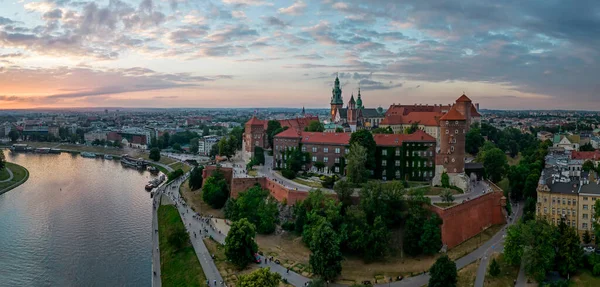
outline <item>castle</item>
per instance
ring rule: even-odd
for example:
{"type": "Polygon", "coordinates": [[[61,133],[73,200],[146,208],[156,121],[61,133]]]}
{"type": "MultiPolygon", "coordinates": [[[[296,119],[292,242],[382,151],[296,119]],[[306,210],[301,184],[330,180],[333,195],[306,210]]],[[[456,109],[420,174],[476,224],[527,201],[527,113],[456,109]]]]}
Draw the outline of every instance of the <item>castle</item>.
{"type": "Polygon", "coordinates": [[[364,128],[368,129],[371,128],[378,127],[380,122],[383,120],[384,112],[383,108],[364,108],[359,87],[358,91],[357,100],[355,101],[353,93],[351,96],[346,108],[343,108],[343,102],[342,91],[340,87],[340,82],[338,77],[336,76],[332,90],[332,95],[330,105],[330,109],[331,117],[330,122],[341,126],[346,130],[353,132],[359,129],[364,128]]]}

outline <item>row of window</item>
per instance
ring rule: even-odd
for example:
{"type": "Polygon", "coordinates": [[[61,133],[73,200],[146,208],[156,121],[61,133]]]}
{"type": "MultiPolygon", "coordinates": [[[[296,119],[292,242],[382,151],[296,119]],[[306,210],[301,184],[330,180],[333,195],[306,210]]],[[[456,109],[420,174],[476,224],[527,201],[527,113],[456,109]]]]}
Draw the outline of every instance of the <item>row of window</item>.
{"type": "MultiPolygon", "coordinates": [[[[567,226],[577,227],[576,226],[576,222],[575,220],[571,221],[572,220],[566,220],[565,222],[567,226]]],[[[553,218],[552,222],[554,226],[555,225],[557,224],[560,223],[560,220],[557,220],[553,218]]]]}
{"type": "MultiPolygon", "coordinates": [[[[430,155],[428,156],[433,156],[433,151],[412,151],[412,156],[417,156],[415,155],[421,156],[425,156],[430,155]]],[[[382,149],[381,151],[381,155],[383,156],[387,156],[388,154],[388,150],[386,149],[382,149]]],[[[400,149],[398,148],[396,148],[395,152],[395,156],[400,156],[400,149]]],[[[406,154],[407,157],[408,155],[409,157],[410,153],[407,149],[406,154]]]]}
{"type": "MultiPolygon", "coordinates": [[[[319,148],[315,146],[312,147],[312,152],[314,153],[318,152],[319,148]]],[[[341,153],[341,147],[340,149],[339,147],[334,149],[334,152],[337,154],[341,153]]],[[[329,148],[327,147],[323,147],[323,151],[324,153],[328,153],[329,152],[329,148]]],[[[344,151],[345,154],[347,154],[349,153],[349,149],[347,148],[345,148],[344,151]]],[[[305,152],[306,152],[306,146],[302,146],[302,151],[305,152]]]]}
{"type": "MultiPolygon", "coordinates": [[[[424,171],[426,172],[418,171],[416,174],[413,170],[412,173],[412,177],[415,177],[416,175],[419,177],[425,177],[430,176],[428,177],[433,177],[433,171],[428,171],[430,172],[424,171]]],[[[394,178],[400,179],[401,177],[401,172],[398,170],[396,170],[394,176],[396,177],[394,178]]],[[[387,172],[388,171],[384,170],[382,172],[382,176],[384,179],[387,175],[387,172]]]]}
{"type": "MultiPolygon", "coordinates": [[[[562,215],[571,215],[575,216],[576,214],[576,212],[574,208],[568,209],[563,208],[562,211],[562,215]]],[[[552,214],[561,214],[561,209],[559,208],[552,208],[552,214]]],[[[546,214],[548,213],[548,209],[546,206],[544,209],[544,213],[546,214]]],[[[585,214],[586,216],[588,215],[586,214],[585,214]]]]}
{"type": "MultiPolygon", "coordinates": [[[[449,128],[448,130],[447,128],[445,131],[445,134],[449,134],[450,132],[449,128]]],[[[457,128],[455,131],[455,134],[459,134],[459,130],[457,128]]],[[[466,132],[465,128],[464,130],[463,128],[463,134],[467,133],[466,132]]]]}

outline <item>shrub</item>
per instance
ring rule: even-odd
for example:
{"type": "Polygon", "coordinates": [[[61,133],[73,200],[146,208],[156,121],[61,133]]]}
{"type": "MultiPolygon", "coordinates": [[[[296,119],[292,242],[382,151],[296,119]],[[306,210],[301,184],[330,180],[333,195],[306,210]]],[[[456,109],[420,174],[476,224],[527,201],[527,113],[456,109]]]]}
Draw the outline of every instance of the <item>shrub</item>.
{"type": "Polygon", "coordinates": [[[295,223],[292,221],[287,221],[283,223],[282,226],[281,226],[283,230],[290,231],[294,231],[295,227],[295,223]]]}
{"type": "Polygon", "coordinates": [[[290,179],[294,179],[296,177],[296,173],[291,170],[287,169],[283,169],[282,172],[282,174],[285,178],[290,179]]]}

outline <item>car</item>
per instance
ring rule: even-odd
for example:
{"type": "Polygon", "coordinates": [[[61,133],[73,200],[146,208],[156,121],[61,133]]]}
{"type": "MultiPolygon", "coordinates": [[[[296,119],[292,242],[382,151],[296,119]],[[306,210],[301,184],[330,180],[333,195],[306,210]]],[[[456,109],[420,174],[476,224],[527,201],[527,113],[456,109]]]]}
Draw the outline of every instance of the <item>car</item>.
{"type": "Polygon", "coordinates": [[[593,253],[595,250],[596,249],[590,246],[585,246],[587,247],[583,247],[583,250],[588,253],[593,253]]]}
{"type": "Polygon", "coordinates": [[[261,259],[259,254],[257,253],[254,254],[255,263],[259,264],[261,263],[261,259]]]}

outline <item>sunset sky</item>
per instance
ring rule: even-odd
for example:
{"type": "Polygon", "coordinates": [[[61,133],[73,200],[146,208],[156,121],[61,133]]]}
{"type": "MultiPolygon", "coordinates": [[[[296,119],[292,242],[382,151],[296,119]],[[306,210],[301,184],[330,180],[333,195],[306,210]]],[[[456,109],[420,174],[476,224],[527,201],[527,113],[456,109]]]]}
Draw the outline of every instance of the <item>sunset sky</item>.
{"type": "Polygon", "coordinates": [[[516,0],[497,1],[355,0],[333,1],[204,0],[82,1],[61,0],[43,1],[0,0],[0,109],[52,107],[328,107],[336,72],[340,78],[345,102],[360,87],[366,107],[388,106],[393,103],[450,103],[464,92],[483,108],[502,109],[577,109],[600,110],[600,1],[516,0]]]}

